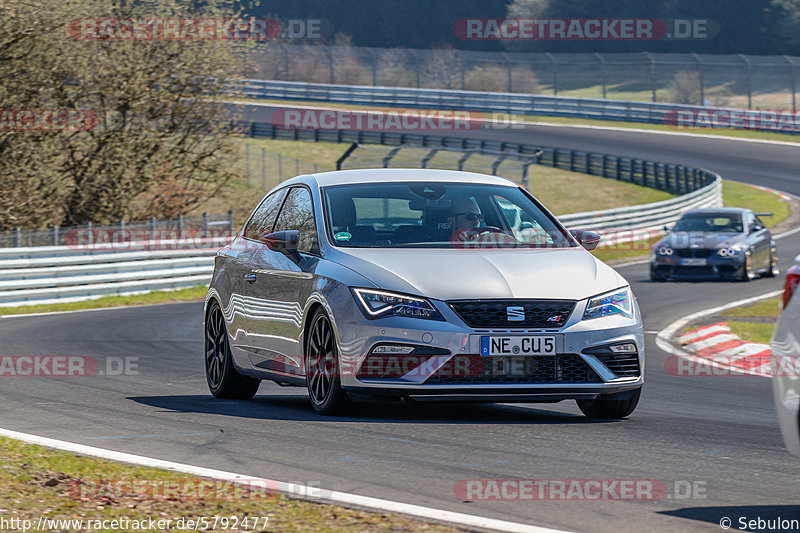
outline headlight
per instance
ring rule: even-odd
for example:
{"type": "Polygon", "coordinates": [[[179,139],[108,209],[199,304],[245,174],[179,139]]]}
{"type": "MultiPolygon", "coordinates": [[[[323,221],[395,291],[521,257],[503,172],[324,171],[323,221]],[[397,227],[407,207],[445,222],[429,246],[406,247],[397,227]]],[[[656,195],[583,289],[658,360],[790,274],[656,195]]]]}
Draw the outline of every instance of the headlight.
{"type": "Polygon", "coordinates": [[[629,287],[625,287],[589,299],[586,309],[583,316],[584,320],[613,315],[619,314],[629,318],[633,316],[632,296],[629,287]]]}
{"type": "Polygon", "coordinates": [[[399,316],[444,321],[443,317],[429,300],[390,292],[369,289],[353,288],[352,290],[356,299],[365,315],[369,319],[384,318],[394,316],[399,316]]]}
{"type": "Polygon", "coordinates": [[[672,248],[666,246],[662,246],[657,249],[657,253],[662,256],[669,256],[673,255],[674,252],[672,248]]]}
{"type": "Polygon", "coordinates": [[[717,250],[717,254],[723,257],[731,257],[742,250],[741,248],[737,247],[730,247],[728,248],[721,248],[717,250]]]}

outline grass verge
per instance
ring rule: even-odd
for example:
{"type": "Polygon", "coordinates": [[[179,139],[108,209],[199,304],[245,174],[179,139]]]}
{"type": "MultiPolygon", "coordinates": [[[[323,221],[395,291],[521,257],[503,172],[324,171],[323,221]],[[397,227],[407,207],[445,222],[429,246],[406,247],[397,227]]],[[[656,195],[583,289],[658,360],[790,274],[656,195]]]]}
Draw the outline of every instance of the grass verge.
{"type": "Polygon", "coordinates": [[[215,481],[163,470],[133,466],[59,451],[0,437],[0,454],[3,458],[3,467],[0,471],[0,497],[3,501],[3,518],[30,519],[35,528],[41,518],[82,520],[82,526],[51,523],[42,530],[76,531],[97,530],[147,530],[151,528],[120,527],[89,527],[89,520],[110,520],[126,518],[131,521],[171,520],[171,527],[158,527],[159,530],[194,531],[201,528],[176,527],[180,518],[208,517],[208,524],[213,525],[214,517],[219,517],[216,528],[210,527],[204,531],[271,531],[304,532],[322,531],[335,532],[409,532],[448,533],[462,530],[385,513],[368,512],[292,499],[282,495],[259,490],[238,490],[215,481]],[[227,527],[223,527],[222,517],[228,518],[227,527]],[[245,516],[249,523],[246,528],[241,521],[245,516]],[[234,528],[232,522],[238,518],[238,527],[234,528]],[[251,527],[258,517],[257,527],[251,527]]]}
{"type": "Polygon", "coordinates": [[[115,307],[171,303],[186,301],[203,301],[209,288],[205,285],[171,291],[155,291],[143,294],[124,296],[107,296],[96,299],[74,302],[12,307],[0,307],[0,316],[11,315],[65,311],[115,307]]]}
{"type": "Polygon", "coordinates": [[[757,302],[751,305],[731,309],[720,313],[719,318],[726,320],[732,333],[747,341],[768,345],[775,327],[775,322],[780,312],[779,303],[781,297],[775,297],[757,302]]]}
{"type": "Polygon", "coordinates": [[[723,201],[725,206],[734,207],[741,207],[751,209],[756,212],[770,212],[774,214],[769,217],[762,217],[762,220],[767,227],[772,227],[784,220],[790,215],[790,207],[789,203],[783,200],[778,196],[770,192],[759,189],[748,184],[733,181],[723,180],[723,201]]]}

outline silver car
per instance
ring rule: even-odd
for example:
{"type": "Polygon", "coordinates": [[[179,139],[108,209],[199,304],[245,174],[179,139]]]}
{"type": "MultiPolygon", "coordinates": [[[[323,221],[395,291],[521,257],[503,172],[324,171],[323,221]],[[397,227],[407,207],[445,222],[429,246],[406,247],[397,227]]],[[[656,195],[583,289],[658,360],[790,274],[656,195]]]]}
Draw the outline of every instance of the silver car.
{"type": "Polygon", "coordinates": [[[794,260],[799,263],[790,268],[787,272],[781,304],[782,308],[770,344],[772,361],[773,393],[780,427],[786,447],[794,455],[800,457],[800,297],[797,288],[800,283],[800,255],[794,260]]]}
{"type": "Polygon", "coordinates": [[[601,236],[587,231],[569,231],[529,193],[508,179],[458,171],[406,169],[369,169],[331,172],[294,177],[267,193],[233,241],[218,252],[204,311],[206,376],[212,395],[224,398],[251,398],[264,378],[285,385],[307,387],[312,407],[321,414],[344,412],[352,402],[391,399],[420,402],[556,402],[572,398],[589,418],[622,418],[633,412],[639,400],[644,374],[643,329],[639,308],[626,280],[587,251],[595,247],[601,236]]]}

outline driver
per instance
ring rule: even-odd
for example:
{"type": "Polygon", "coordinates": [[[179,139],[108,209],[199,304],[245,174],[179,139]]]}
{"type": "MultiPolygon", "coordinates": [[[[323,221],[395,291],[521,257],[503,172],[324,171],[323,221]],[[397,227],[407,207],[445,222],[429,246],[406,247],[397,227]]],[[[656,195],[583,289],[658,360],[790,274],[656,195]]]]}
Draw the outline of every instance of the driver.
{"type": "Polygon", "coordinates": [[[472,239],[469,237],[474,237],[474,233],[468,236],[471,231],[475,230],[480,226],[484,219],[479,206],[473,198],[467,197],[455,201],[448,212],[447,222],[452,229],[450,240],[451,243],[462,243],[472,239]]]}

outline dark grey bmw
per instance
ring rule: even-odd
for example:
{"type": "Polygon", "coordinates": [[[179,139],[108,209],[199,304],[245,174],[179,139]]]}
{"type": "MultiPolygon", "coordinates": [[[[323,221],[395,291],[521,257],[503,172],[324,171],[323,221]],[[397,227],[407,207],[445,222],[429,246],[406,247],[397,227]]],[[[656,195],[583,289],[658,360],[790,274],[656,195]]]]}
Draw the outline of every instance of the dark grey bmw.
{"type": "Polygon", "coordinates": [[[778,274],[778,258],[776,244],[769,231],[759,217],[771,215],[766,213],[758,213],[742,208],[692,209],[683,214],[668,234],[651,248],[650,276],[653,281],[664,281],[670,279],[726,279],[747,281],[759,275],[773,276],[778,274]]]}

